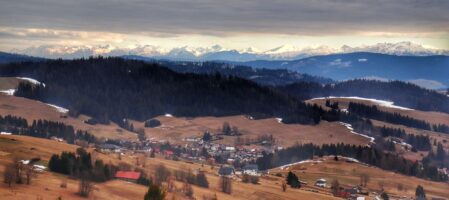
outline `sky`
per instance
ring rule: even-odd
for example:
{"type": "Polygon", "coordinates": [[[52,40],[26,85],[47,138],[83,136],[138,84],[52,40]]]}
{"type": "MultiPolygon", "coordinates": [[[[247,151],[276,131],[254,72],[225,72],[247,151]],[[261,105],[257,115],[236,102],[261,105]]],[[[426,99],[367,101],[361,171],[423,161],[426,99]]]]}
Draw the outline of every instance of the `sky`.
{"type": "Polygon", "coordinates": [[[217,44],[229,49],[243,49],[249,47],[265,50],[286,44],[304,47],[325,45],[335,48],[345,45],[353,46],[370,45],[377,43],[408,41],[432,48],[449,49],[449,0],[443,0],[239,0],[74,0],[0,0],[0,51],[7,51],[43,45],[111,45],[124,48],[147,44],[170,48],[182,46],[206,47],[217,44]]]}

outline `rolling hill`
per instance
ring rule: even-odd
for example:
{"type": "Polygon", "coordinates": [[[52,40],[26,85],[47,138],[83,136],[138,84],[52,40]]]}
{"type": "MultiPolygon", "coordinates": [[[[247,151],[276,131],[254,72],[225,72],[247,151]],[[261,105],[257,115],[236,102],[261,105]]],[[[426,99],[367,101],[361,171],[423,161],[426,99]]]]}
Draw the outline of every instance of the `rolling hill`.
{"type": "Polygon", "coordinates": [[[379,80],[400,80],[414,83],[424,87],[435,89],[449,87],[449,80],[447,76],[449,73],[449,56],[400,56],[374,53],[370,53],[356,52],[358,53],[335,54],[320,56],[315,56],[297,60],[269,61],[265,60],[242,62],[230,62],[234,64],[243,65],[259,68],[280,69],[287,69],[316,76],[327,77],[339,81],[358,78],[374,79],[379,80]]]}
{"type": "Polygon", "coordinates": [[[33,61],[41,61],[46,60],[42,58],[29,56],[21,54],[8,53],[4,52],[0,52],[0,64],[15,62],[33,61]]]}

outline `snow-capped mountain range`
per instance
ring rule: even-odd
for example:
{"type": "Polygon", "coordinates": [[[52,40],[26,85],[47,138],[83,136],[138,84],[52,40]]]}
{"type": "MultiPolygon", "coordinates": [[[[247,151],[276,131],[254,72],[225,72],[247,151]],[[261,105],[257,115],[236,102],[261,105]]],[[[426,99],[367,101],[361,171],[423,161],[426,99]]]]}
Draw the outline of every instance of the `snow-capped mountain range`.
{"type": "Polygon", "coordinates": [[[332,48],[328,46],[323,46],[299,48],[293,45],[287,44],[271,49],[263,51],[253,47],[238,50],[225,48],[219,45],[215,45],[210,47],[197,47],[185,46],[168,49],[163,47],[152,45],[138,45],[132,48],[118,48],[111,45],[87,46],[66,46],[50,45],[36,46],[20,50],[13,50],[13,52],[23,54],[40,57],[53,58],[73,58],[94,56],[98,55],[109,56],[136,55],[150,57],[158,59],[187,60],[197,60],[201,61],[214,60],[241,61],[264,60],[293,60],[318,55],[326,55],[338,53],[366,52],[396,55],[409,55],[416,56],[439,55],[449,55],[449,50],[427,48],[421,45],[410,42],[400,42],[398,43],[380,43],[373,45],[366,45],[355,47],[345,45],[339,48],[332,48]]]}

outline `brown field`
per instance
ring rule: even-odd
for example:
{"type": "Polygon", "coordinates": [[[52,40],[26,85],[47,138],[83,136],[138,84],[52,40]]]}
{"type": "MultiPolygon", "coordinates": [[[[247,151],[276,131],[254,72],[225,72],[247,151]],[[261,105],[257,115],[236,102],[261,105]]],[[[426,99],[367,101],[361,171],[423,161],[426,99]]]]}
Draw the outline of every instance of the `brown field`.
{"type": "MultiPolygon", "coordinates": [[[[353,134],[345,127],[337,123],[333,123],[322,121],[319,125],[313,126],[309,125],[291,124],[286,124],[280,123],[274,118],[255,120],[251,120],[244,116],[240,115],[239,116],[217,117],[199,117],[195,118],[173,117],[169,117],[161,116],[156,118],[161,121],[162,126],[154,128],[144,128],[148,138],[167,139],[171,141],[181,141],[184,137],[193,136],[201,136],[205,131],[209,131],[213,133],[220,131],[224,122],[228,122],[232,126],[236,126],[243,133],[243,137],[255,138],[261,135],[271,134],[276,138],[278,145],[285,146],[290,146],[299,143],[313,143],[317,144],[330,143],[340,143],[342,142],[350,144],[364,145],[369,143],[369,139],[353,134]]],[[[235,137],[227,137],[217,142],[228,144],[234,144],[235,137]]],[[[134,121],[134,127],[143,128],[143,123],[134,121]]]]}
{"type": "Polygon", "coordinates": [[[117,126],[116,124],[112,123],[109,125],[104,125],[98,124],[94,126],[82,122],[89,117],[82,115],[77,118],[69,117],[64,118],[61,116],[67,116],[59,112],[54,108],[44,103],[37,101],[19,97],[10,96],[0,93],[0,115],[4,116],[7,115],[12,115],[21,117],[26,118],[29,124],[34,120],[42,119],[46,120],[62,122],[68,125],[72,125],[77,129],[88,131],[93,134],[100,138],[102,137],[106,138],[117,139],[125,139],[136,140],[137,138],[136,134],[128,131],[117,126]]]}
{"type": "MultiPolygon", "coordinates": [[[[324,157],[321,163],[304,163],[281,169],[277,168],[270,171],[270,174],[280,173],[285,175],[288,171],[293,171],[303,181],[307,182],[310,187],[315,188],[313,185],[318,178],[326,178],[329,188],[331,182],[336,179],[344,186],[347,188],[360,184],[360,174],[369,174],[370,180],[365,189],[371,192],[375,192],[379,193],[381,190],[381,184],[390,197],[414,197],[416,185],[422,185],[425,189],[428,198],[434,197],[445,198],[449,197],[449,183],[434,182],[408,176],[406,176],[383,170],[376,167],[367,166],[363,164],[348,162],[341,158],[337,162],[331,157],[324,157]],[[398,191],[398,185],[402,185],[403,189],[398,191]]],[[[328,188],[324,190],[330,190],[328,188]]]]}
{"type": "MultiPolygon", "coordinates": [[[[379,106],[378,107],[380,110],[390,112],[394,112],[398,113],[402,115],[406,115],[414,118],[427,121],[432,124],[444,124],[449,125],[449,114],[445,113],[437,112],[432,112],[416,110],[405,110],[394,108],[379,106]]],[[[340,107],[343,108],[347,109],[349,102],[360,103],[362,103],[368,105],[377,105],[377,104],[367,100],[360,100],[341,98],[333,98],[332,97],[331,102],[338,102],[340,107]]],[[[316,100],[311,100],[305,101],[312,104],[316,104],[320,105],[324,108],[326,108],[325,105],[326,100],[322,99],[317,99],[319,100],[314,99],[316,100]]]]}

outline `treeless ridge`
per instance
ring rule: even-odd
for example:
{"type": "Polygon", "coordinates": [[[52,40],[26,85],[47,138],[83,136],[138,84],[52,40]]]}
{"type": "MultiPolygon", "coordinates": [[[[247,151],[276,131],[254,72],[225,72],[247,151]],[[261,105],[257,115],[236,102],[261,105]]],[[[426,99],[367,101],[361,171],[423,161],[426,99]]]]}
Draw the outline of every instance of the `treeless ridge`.
{"type": "MultiPolygon", "coordinates": [[[[281,146],[290,146],[299,143],[316,143],[314,144],[343,143],[361,145],[369,144],[369,139],[353,134],[344,126],[335,122],[322,121],[317,125],[285,124],[279,123],[277,119],[272,118],[257,120],[252,120],[242,115],[237,116],[217,117],[199,117],[193,118],[160,116],[156,118],[161,121],[162,126],[154,128],[144,128],[148,138],[153,137],[159,139],[168,139],[172,141],[181,141],[183,138],[191,136],[201,136],[206,130],[215,133],[220,132],[224,122],[228,122],[232,126],[238,127],[239,131],[243,133],[242,138],[246,137],[255,138],[262,135],[273,135],[281,146]]],[[[235,137],[226,137],[218,142],[228,144],[234,144],[235,137]]],[[[143,123],[139,122],[133,121],[134,127],[143,128],[143,123]]]]}

